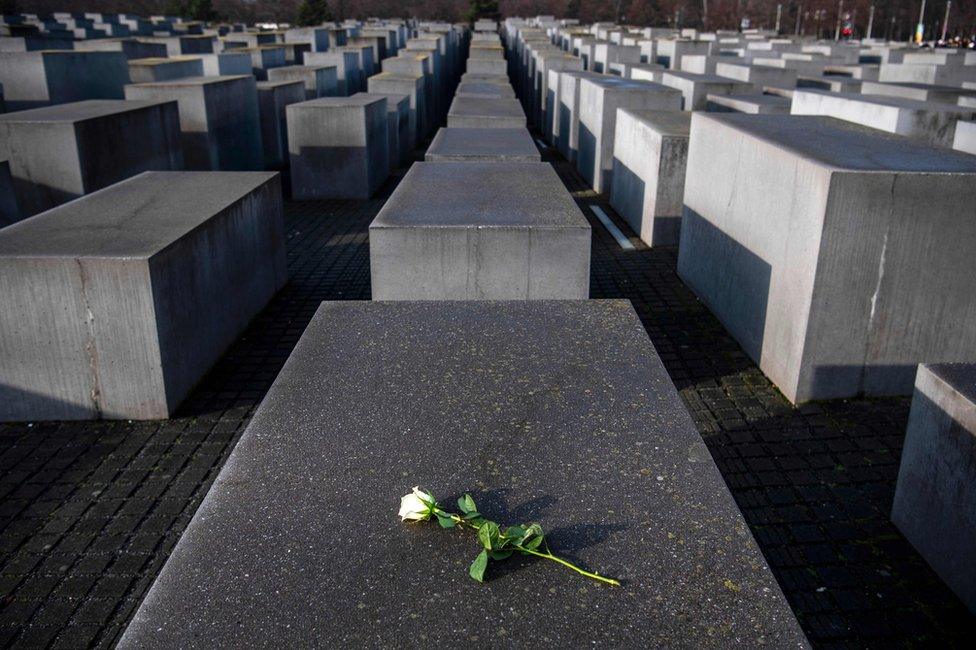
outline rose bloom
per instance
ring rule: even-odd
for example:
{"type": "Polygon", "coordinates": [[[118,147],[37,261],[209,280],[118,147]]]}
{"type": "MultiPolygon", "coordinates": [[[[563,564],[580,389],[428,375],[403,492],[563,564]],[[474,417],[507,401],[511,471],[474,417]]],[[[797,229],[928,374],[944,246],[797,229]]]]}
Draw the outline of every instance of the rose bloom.
{"type": "Polygon", "coordinates": [[[414,486],[412,493],[402,496],[400,506],[399,515],[403,521],[409,520],[420,521],[429,519],[432,513],[434,501],[434,497],[430,494],[420,490],[419,486],[414,486]]]}

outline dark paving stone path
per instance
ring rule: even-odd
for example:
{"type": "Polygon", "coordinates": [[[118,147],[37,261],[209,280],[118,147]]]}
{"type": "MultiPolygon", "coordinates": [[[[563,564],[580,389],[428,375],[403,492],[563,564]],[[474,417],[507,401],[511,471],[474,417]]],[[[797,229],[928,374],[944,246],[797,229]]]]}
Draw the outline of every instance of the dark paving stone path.
{"type": "MultiPolygon", "coordinates": [[[[0,424],[0,646],[39,647],[111,646],[152,582],[320,301],[370,298],[367,226],[397,182],[394,178],[376,200],[286,204],[290,282],[226,354],[172,421],[149,423],[120,422],[0,424]]],[[[635,237],[636,250],[623,251],[585,206],[598,202],[626,233],[633,235],[603,200],[589,191],[565,162],[549,157],[593,224],[592,297],[631,299],[811,641],[818,647],[961,645],[976,623],[887,520],[909,406],[906,399],[840,401],[793,409],[676,276],[676,248],[647,249],[635,237]]]]}

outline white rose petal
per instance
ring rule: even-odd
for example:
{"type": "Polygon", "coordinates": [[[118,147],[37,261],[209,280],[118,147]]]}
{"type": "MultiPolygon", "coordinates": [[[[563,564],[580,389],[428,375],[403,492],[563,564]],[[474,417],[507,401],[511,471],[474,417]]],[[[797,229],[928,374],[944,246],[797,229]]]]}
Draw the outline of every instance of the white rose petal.
{"type": "Polygon", "coordinates": [[[411,520],[418,521],[429,519],[432,510],[431,505],[434,501],[433,496],[421,490],[416,485],[411,493],[402,497],[399,511],[399,515],[403,521],[411,520]]]}

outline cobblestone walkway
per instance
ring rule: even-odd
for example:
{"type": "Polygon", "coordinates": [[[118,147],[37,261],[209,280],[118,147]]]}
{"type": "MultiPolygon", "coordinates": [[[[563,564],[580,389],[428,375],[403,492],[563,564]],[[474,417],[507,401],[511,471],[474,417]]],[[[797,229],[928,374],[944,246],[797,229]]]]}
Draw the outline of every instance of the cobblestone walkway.
{"type": "MultiPolygon", "coordinates": [[[[321,300],[369,299],[367,226],[396,182],[391,180],[382,196],[368,202],[289,203],[286,208],[290,281],[211,372],[173,420],[157,423],[124,422],[0,424],[0,646],[39,647],[111,646],[160,569],[238,437],[321,300]]],[[[593,224],[593,238],[592,297],[631,299],[811,641],[818,647],[961,645],[976,623],[887,520],[908,409],[907,399],[842,401],[793,409],[675,275],[676,249],[648,249],[633,239],[638,249],[624,252],[585,206],[597,202],[629,233],[607,204],[587,189],[564,162],[551,159],[593,224]]]]}

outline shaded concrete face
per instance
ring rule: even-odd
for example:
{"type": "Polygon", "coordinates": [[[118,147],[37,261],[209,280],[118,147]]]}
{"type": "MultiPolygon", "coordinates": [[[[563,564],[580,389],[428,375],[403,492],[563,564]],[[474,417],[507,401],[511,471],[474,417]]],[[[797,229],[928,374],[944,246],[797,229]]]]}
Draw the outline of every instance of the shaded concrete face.
{"type": "Polygon", "coordinates": [[[279,81],[257,82],[257,91],[265,169],[273,169],[284,167],[288,161],[286,114],[287,105],[304,101],[306,96],[306,88],[302,81],[279,81]]]}
{"type": "Polygon", "coordinates": [[[247,75],[251,74],[251,66],[250,57],[244,53],[235,53],[229,50],[228,52],[196,55],[196,57],[202,60],[204,68],[202,74],[206,76],[216,76],[247,75]]]}
{"type": "Polygon", "coordinates": [[[0,159],[9,159],[14,188],[23,218],[30,216],[147,170],[178,170],[183,168],[177,105],[171,101],[90,100],[0,115],[0,159]]]}
{"type": "Polygon", "coordinates": [[[361,97],[384,98],[387,103],[387,135],[388,169],[391,174],[405,161],[407,156],[413,151],[407,148],[412,140],[409,129],[409,96],[398,94],[364,93],[358,93],[352,97],[361,97]],[[401,138],[408,139],[401,144],[401,138]]]}
{"type": "Polygon", "coordinates": [[[359,60],[355,52],[349,52],[341,51],[317,52],[310,52],[305,55],[304,64],[311,66],[335,66],[337,78],[337,95],[345,97],[355,93],[364,88],[364,79],[362,71],[359,66],[359,60]]]}
{"type": "Polygon", "coordinates": [[[441,128],[434,138],[425,155],[425,161],[433,162],[497,161],[540,162],[542,157],[527,129],[459,128],[441,128]]]}
{"type": "Polygon", "coordinates": [[[610,203],[648,246],[663,245],[674,245],[678,243],[683,200],[690,119],[690,113],[623,109],[618,108],[613,153],[613,181],[610,194],[610,203]]]}
{"type": "Polygon", "coordinates": [[[952,146],[957,120],[976,120],[976,108],[967,108],[956,105],[921,102],[909,99],[848,93],[842,94],[811,90],[799,90],[792,96],[791,115],[824,115],[904,136],[929,144],[947,147],[952,146]]]}
{"type": "Polygon", "coordinates": [[[921,364],[918,369],[891,517],[899,529],[971,611],[976,613],[976,526],[976,364],[921,364]]]}
{"type": "Polygon", "coordinates": [[[960,121],[956,123],[953,144],[953,148],[956,150],[976,155],[976,122],[968,121],[960,121]]]}
{"type": "Polygon", "coordinates": [[[351,98],[323,98],[290,105],[287,109],[288,138],[291,169],[292,194],[295,199],[350,198],[367,199],[384,183],[389,170],[387,102],[385,98],[368,95],[359,95],[351,98]]]}
{"type": "Polygon", "coordinates": [[[464,646],[473,634],[487,639],[514,609],[522,614],[506,624],[506,640],[519,648],[544,638],[557,647],[588,645],[626,646],[637,637],[646,645],[805,647],[803,634],[638,318],[626,301],[557,301],[525,303],[323,303],[122,637],[120,648],[238,645],[296,646],[312,638],[333,646],[395,645],[422,635],[434,647],[464,646]],[[514,446],[519,454],[499,453],[501,468],[472,494],[484,513],[502,522],[537,520],[551,535],[554,553],[568,553],[575,534],[560,535],[555,529],[591,533],[577,562],[626,581],[627,588],[612,590],[579,582],[581,577],[551,563],[531,562],[511,572],[498,568],[482,586],[467,578],[458,539],[430,524],[406,528],[382,508],[361,508],[358,497],[393,504],[417,482],[444,500],[473,489],[469,470],[441,479],[420,477],[417,468],[436,463],[463,468],[485,450],[514,446]],[[274,599],[228,598],[228,593],[279,593],[274,599]],[[521,476],[523,497],[510,494],[510,476],[521,476]],[[378,566],[386,576],[383,589],[361,589],[376,580],[378,566]],[[579,490],[579,475],[585,475],[602,489],[579,490]],[[484,599],[485,592],[507,585],[503,599],[484,599]],[[354,548],[340,541],[366,537],[371,543],[354,548]],[[431,592],[429,576],[442,574],[445,583],[431,592]],[[620,396],[638,396],[624,408],[620,396]]]}
{"type": "Polygon", "coordinates": [[[18,221],[22,218],[16,195],[8,161],[2,160],[0,163],[0,229],[18,221]]]}
{"type": "Polygon", "coordinates": [[[751,114],[790,114],[791,99],[774,95],[759,94],[735,95],[719,95],[709,94],[707,97],[706,112],[737,112],[751,114]]]}
{"type": "Polygon", "coordinates": [[[173,100],[178,101],[184,163],[187,170],[223,170],[227,171],[263,169],[263,149],[261,138],[256,86],[253,76],[224,76],[220,77],[198,77],[148,84],[133,84],[126,87],[126,99],[173,100]]]}
{"type": "Polygon", "coordinates": [[[560,77],[559,118],[559,129],[557,143],[560,151],[566,159],[572,162],[577,160],[579,131],[579,103],[581,79],[588,78],[602,78],[595,73],[580,71],[582,72],[561,72],[560,77]]]}
{"type": "Polygon", "coordinates": [[[429,110],[426,80],[422,74],[396,73],[384,73],[369,78],[367,89],[369,93],[378,94],[401,94],[409,96],[409,124],[412,135],[411,151],[415,148],[417,143],[426,138],[432,123],[429,110]]]}
{"type": "Polygon", "coordinates": [[[674,89],[650,82],[627,80],[611,77],[601,79],[583,78],[580,84],[579,117],[579,143],[576,164],[578,170],[591,187],[601,193],[609,193],[613,180],[613,160],[614,132],[618,108],[649,109],[664,111],[681,111],[682,95],[674,89]]]}
{"type": "Polygon", "coordinates": [[[370,253],[373,297],[379,300],[533,299],[586,297],[589,292],[590,226],[567,193],[549,164],[540,163],[484,162],[428,162],[414,164],[370,227],[370,253]]]}
{"type": "Polygon", "coordinates": [[[6,307],[0,311],[0,420],[125,418],[152,419],[168,417],[188,392],[286,280],[280,189],[276,175],[266,173],[196,174],[177,172],[148,172],[0,231],[0,296],[6,307]]]}
{"type": "Polygon", "coordinates": [[[961,362],[976,356],[976,333],[968,325],[976,316],[976,300],[970,287],[976,264],[969,250],[975,234],[972,217],[957,207],[976,201],[976,158],[915,143],[906,155],[907,140],[829,118],[700,113],[692,117],[678,266],[679,275],[702,299],[778,388],[793,402],[864,395],[897,395],[911,393],[915,364],[926,359],[961,362]]]}
{"type": "Polygon", "coordinates": [[[753,91],[751,84],[737,81],[715,75],[703,75],[691,73],[670,71],[661,74],[661,84],[680,90],[683,97],[683,109],[687,111],[705,110],[707,103],[707,95],[712,94],[723,94],[744,93],[753,91]]]}
{"type": "Polygon", "coordinates": [[[93,99],[122,99],[124,95],[123,87],[128,81],[128,68],[126,56],[120,52],[39,51],[35,52],[0,52],[0,82],[4,87],[5,102],[7,111],[18,111],[50,105],[93,99]]]}

